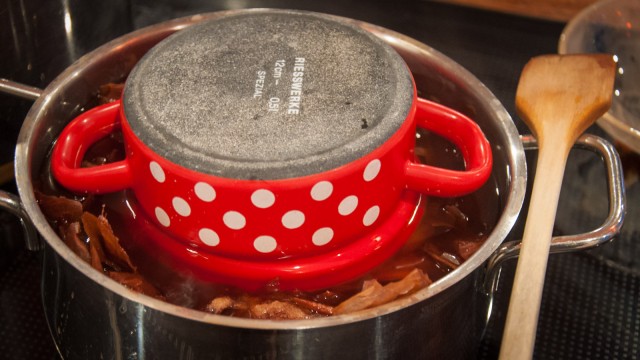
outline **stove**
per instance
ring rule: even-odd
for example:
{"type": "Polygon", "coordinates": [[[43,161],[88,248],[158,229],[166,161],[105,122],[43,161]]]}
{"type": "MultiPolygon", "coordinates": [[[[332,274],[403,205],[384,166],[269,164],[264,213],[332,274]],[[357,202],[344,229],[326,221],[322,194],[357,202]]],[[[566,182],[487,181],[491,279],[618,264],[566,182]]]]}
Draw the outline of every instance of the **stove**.
{"type": "MultiPolygon", "coordinates": [[[[522,66],[533,56],[555,52],[563,23],[498,13],[429,1],[325,1],[230,0],[215,2],[196,0],[114,0],[107,2],[89,2],[61,0],[42,2],[25,0],[0,4],[0,41],[7,48],[0,59],[0,77],[43,88],[60,72],[83,54],[109,40],[132,30],[169,19],[202,12],[253,7],[287,8],[317,11],[349,17],[379,25],[412,37],[438,50],[464,66],[484,83],[501,101],[512,116],[521,134],[529,133],[526,126],[518,119],[513,105],[516,86],[522,66]]],[[[627,215],[621,234],[611,242],[593,250],[551,256],[542,304],[534,358],[582,359],[587,358],[640,359],[640,206],[639,157],[620,148],[626,175],[627,215]]],[[[13,216],[0,211],[0,359],[57,359],[58,355],[49,334],[40,300],[41,253],[24,250],[21,227],[13,216]]],[[[576,150],[571,153],[563,185],[555,231],[557,235],[581,233],[597,227],[607,215],[606,178],[601,160],[591,152],[576,150]]],[[[504,265],[492,313],[477,354],[478,359],[497,359],[515,261],[511,261],[504,265]]],[[[0,164],[10,163],[21,123],[31,105],[30,101],[0,94],[0,164]]],[[[15,184],[10,181],[1,185],[1,190],[16,193],[15,184]]],[[[594,125],[587,132],[607,138],[606,134],[594,125]]],[[[535,152],[527,152],[529,169],[535,165],[535,152]]],[[[522,234],[522,220],[513,232],[512,238],[516,239],[522,234]]]]}

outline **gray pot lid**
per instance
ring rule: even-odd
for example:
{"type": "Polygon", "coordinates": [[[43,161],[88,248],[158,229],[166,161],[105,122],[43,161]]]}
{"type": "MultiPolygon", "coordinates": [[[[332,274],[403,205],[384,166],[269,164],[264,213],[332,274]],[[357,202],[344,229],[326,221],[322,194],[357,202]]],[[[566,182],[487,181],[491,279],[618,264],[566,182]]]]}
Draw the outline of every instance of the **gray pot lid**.
{"type": "Polygon", "coordinates": [[[192,26],[169,37],[150,50],[138,63],[126,82],[123,100],[125,116],[133,132],[152,150],[167,160],[198,172],[236,179],[278,179],[299,177],[333,169],[362,157],[382,145],[401,125],[408,114],[413,97],[413,86],[409,71],[402,59],[393,49],[368,32],[334,17],[306,12],[271,10],[260,10],[214,20],[192,26]]]}

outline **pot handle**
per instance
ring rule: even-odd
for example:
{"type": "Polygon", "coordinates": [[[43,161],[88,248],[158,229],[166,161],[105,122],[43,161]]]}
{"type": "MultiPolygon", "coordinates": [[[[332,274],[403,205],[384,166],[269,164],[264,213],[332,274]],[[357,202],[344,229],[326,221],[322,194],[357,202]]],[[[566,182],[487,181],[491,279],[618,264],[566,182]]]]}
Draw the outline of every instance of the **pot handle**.
{"type": "Polygon", "coordinates": [[[37,232],[28,215],[23,207],[19,197],[16,195],[0,190],[0,208],[14,214],[19,219],[24,232],[26,246],[28,250],[37,251],[42,249],[43,244],[37,232]]]}
{"type": "MultiPolygon", "coordinates": [[[[26,246],[28,250],[37,251],[42,249],[43,243],[38,235],[36,229],[22,205],[20,198],[16,195],[0,190],[0,209],[5,210],[18,217],[24,233],[26,246]]],[[[43,91],[41,89],[12,81],[4,78],[0,78],[0,93],[4,93],[26,99],[31,100],[35,100],[39,98],[43,91]]]]}
{"type": "Polygon", "coordinates": [[[43,90],[39,88],[16,82],[4,78],[0,78],[0,93],[3,93],[19,97],[24,99],[31,100],[36,100],[40,97],[43,92],[43,90]]]}
{"type": "Polygon", "coordinates": [[[120,129],[120,101],[116,101],[96,107],[78,116],[66,126],[54,146],[51,159],[51,166],[54,177],[67,189],[78,192],[99,194],[117,191],[129,188],[132,182],[129,161],[126,159],[108,164],[85,168],[80,167],[84,154],[91,145],[102,138],[120,129]]]}
{"type": "MultiPolygon", "coordinates": [[[[580,137],[575,146],[595,152],[602,157],[607,174],[609,201],[609,213],[602,225],[592,231],[576,235],[561,236],[552,238],[550,249],[550,253],[564,253],[593,248],[607,242],[619,233],[624,221],[625,209],[625,194],[621,164],[619,156],[612,144],[597,136],[587,134],[580,137]]],[[[500,268],[504,261],[517,257],[520,251],[521,241],[517,240],[503,243],[487,261],[484,283],[484,291],[489,297],[489,304],[491,304],[498,287],[500,268]]],[[[537,149],[537,143],[532,135],[520,136],[526,150],[537,149]]]]}
{"type": "Polygon", "coordinates": [[[492,156],[490,144],[477,124],[463,114],[434,102],[418,98],[417,103],[416,118],[417,126],[442,136],[457,146],[463,155],[466,169],[462,171],[450,170],[409,161],[405,167],[406,182],[407,188],[426,194],[447,197],[461,196],[473,192],[482,186],[490,176],[492,167],[492,156]]]}

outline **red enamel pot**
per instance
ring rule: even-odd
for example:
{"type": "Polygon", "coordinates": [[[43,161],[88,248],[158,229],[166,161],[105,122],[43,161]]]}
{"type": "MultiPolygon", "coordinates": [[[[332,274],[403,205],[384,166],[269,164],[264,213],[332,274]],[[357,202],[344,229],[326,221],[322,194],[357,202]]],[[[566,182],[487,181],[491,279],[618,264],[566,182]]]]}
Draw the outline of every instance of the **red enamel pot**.
{"type": "Polygon", "coordinates": [[[161,41],[140,60],[127,80],[122,100],[89,110],[72,121],[62,132],[51,156],[53,175],[65,188],[82,193],[102,193],[129,189],[135,194],[139,225],[146,228],[154,251],[159,250],[203,278],[254,290],[277,278],[282,288],[318,289],[353,279],[383,262],[402,246],[419,219],[421,195],[460,196],[478,189],[490,176],[492,161],[490,145],[475,122],[460,113],[418,97],[413,78],[402,58],[390,47],[365,30],[332,17],[303,12],[255,11],[196,24],[161,41]],[[464,172],[421,165],[413,152],[417,126],[438,134],[456,144],[467,163],[464,172]],[[123,131],[127,157],[117,163],[81,169],[82,157],[91,144],[116,131],[123,131]]]}

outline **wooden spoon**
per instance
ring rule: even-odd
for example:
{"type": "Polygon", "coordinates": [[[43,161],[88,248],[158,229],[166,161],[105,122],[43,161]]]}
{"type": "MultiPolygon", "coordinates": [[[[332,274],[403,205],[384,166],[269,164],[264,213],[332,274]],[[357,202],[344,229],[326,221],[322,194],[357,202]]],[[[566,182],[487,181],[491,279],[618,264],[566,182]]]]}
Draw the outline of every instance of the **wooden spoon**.
{"type": "Polygon", "coordinates": [[[519,116],[523,119],[537,139],[539,150],[534,183],[506,321],[499,359],[532,359],[539,311],[552,233],[565,166],[570,149],[583,132],[608,110],[611,104],[616,66],[611,55],[599,54],[595,55],[546,55],[531,59],[523,69],[516,94],[516,108],[519,116]]]}

